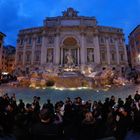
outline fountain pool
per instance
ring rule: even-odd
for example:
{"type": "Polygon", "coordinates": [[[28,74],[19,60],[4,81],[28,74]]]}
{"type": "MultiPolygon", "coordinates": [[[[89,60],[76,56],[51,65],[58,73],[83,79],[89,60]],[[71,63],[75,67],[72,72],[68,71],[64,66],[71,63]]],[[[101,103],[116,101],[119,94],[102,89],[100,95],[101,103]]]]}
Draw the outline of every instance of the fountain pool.
{"type": "Polygon", "coordinates": [[[4,93],[8,93],[10,96],[14,93],[16,94],[17,100],[18,101],[19,99],[23,99],[25,103],[29,102],[30,104],[32,101],[34,96],[39,96],[41,97],[41,101],[40,99],[41,104],[45,103],[48,100],[46,99],[51,99],[52,103],[54,103],[60,100],[65,101],[66,97],[70,97],[73,100],[75,97],[80,96],[83,100],[87,101],[88,100],[94,100],[98,101],[99,100],[104,101],[105,98],[113,95],[117,98],[116,99],[120,97],[120,98],[124,99],[129,95],[134,95],[136,90],[139,90],[140,92],[140,86],[138,85],[128,85],[120,87],[113,87],[108,90],[109,89],[103,89],[99,90],[95,89],[81,88],[76,89],[74,88],[69,89],[57,88],[36,89],[19,87],[13,87],[5,85],[1,85],[0,88],[0,94],[4,93]]]}

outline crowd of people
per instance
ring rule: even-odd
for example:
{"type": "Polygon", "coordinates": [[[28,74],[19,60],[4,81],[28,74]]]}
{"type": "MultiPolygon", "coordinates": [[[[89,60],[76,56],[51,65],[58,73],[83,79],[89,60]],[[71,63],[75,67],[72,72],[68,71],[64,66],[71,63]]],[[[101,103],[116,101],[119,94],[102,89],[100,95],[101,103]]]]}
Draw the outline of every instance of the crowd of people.
{"type": "Polygon", "coordinates": [[[49,99],[41,106],[40,103],[40,97],[34,97],[32,103],[25,104],[21,98],[17,103],[15,93],[11,97],[7,95],[9,94],[5,94],[0,97],[0,139],[13,140],[58,140],[96,140],[104,138],[110,138],[110,140],[140,140],[140,95],[137,90],[133,98],[130,94],[124,101],[120,98],[116,101],[115,97],[106,98],[104,102],[99,101],[95,101],[89,100],[85,102],[79,97],[72,100],[68,96],[65,101],[58,101],[54,106],[49,99]]]}

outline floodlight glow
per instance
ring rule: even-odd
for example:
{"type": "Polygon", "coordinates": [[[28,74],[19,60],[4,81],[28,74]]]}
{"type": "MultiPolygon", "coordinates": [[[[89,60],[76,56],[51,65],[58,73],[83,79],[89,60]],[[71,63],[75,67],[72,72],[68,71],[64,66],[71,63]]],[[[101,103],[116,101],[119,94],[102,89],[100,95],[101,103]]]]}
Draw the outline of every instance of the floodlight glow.
{"type": "Polygon", "coordinates": [[[3,75],[8,75],[8,72],[2,72],[3,75]]]}

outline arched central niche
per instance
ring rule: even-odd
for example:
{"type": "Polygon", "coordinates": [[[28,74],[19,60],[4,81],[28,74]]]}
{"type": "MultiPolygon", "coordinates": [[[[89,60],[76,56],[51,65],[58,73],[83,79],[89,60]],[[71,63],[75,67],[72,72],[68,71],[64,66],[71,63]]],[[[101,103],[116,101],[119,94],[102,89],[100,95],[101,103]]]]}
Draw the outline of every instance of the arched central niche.
{"type": "Polygon", "coordinates": [[[69,36],[63,39],[65,40],[62,41],[61,56],[61,64],[69,67],[78,65],[79,63],[79,45],[78,40],[74,37],[69,36]]]}
{"type": "Polygon", "coordinates": [[[71,37],[67,37],[63,42],[64,45],[67,46],[76,46],[77,44],[77,40],[75,38],[71,37]]]}

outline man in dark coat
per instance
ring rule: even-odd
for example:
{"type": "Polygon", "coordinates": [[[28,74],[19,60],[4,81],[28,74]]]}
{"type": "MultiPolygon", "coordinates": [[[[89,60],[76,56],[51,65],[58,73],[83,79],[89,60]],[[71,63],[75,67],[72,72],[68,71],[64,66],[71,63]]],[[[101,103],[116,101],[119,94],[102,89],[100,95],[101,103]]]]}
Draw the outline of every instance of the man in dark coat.
{"type": "Polygon", "coordinates": [[[47,139],[51,140],[51,139],[55,140],[55,139],[59,140],[59,137],[60,139],[62,133],[61,128],[59,123],[59,125],[54,123],[53,120],[52,112],[51,114],[48,109],[42,109],[40,112],[40,122],[37,123],[31,127],[31,136],[32,140],[43,140],[47,139]]]}

